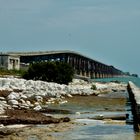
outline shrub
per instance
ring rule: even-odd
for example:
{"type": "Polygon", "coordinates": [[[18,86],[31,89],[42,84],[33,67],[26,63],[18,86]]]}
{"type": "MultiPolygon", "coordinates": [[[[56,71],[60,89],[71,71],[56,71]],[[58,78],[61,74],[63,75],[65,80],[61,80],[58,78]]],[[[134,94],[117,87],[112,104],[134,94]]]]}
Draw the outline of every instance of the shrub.
{"type": "Polygon", "coordinates": [[[92,85],[91,88],[93,90],[97,90],[97,89],[96,85],[92,85]]]}
{"type": "Polygon", "coordinates": [[[30,64],[28,71],[23,75],[23,78],[28,79],[39,80],[51,82],[54,82],[62,84],[67,84],[72,81],[74,73],[74,71],[72,67],[68,64],[63,62],[36,62],[38,63],[34,63],[30,64]]]}
{"type": "Polygon", "coordinates": [[[1,76],[8,75],[18,76],[22,76],[25,71],[23,70],[9,70],[1,68],[0,69],[0,74],[1,76]]]}

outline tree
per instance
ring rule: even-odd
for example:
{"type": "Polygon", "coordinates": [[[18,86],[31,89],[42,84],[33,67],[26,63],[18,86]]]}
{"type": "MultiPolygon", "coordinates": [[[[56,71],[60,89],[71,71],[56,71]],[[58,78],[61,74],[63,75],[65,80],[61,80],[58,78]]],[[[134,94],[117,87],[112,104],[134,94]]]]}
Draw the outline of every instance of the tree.
{"type": "Polygon", "coordinates": [[[62,84],[67,84],[72,81],[74,73],[74,71],[72,67],[68,64],[63,62],[38,62],[34,63],[30,64],[30,65],[27,72],[23,75],[23,78],[28,79],[39,80],[51,82],[54,82],[62,84]]]}

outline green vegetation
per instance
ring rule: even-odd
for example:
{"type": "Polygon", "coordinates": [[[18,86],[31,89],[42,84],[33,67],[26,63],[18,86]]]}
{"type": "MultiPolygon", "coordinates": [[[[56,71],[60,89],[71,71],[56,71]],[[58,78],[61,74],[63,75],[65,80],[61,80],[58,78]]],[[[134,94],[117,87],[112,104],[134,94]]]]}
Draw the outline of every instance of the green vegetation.
{"type": "Polygon", "coordinates": [[[22,76],[25,72],[26,71],[20,70],[10,70],[2,69],[1,67],[0,72],[1,77],[2,76],[7,75],[20,76],[22,76]]]}
{"type": "Polygon", "coordinates": [[[97,90],[96,84],[95,86],[94,83],[91,87],[92,90],[97,90]]]}
{"type": "Polygon", "coordinates": [[[67,84],[72,81],[74,73],[74,71],[72,67],[68,64],[63,62],[39,62],[35,63],[32,63],[29,67],[28,71],[23,75],[23,78],[28,79],[39,80],[51,82],[54,82],[62,84],[67,84]]]}

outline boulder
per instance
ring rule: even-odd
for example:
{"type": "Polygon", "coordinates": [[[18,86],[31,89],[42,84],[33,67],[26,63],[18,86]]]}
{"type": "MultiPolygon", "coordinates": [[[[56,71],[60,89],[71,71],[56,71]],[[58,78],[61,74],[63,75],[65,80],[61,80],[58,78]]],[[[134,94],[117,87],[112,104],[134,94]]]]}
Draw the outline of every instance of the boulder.
{"type": "Polygon", "coordinates": [[[25,99],[27,99],[27,96],[22,94],[20,97],[20,98],[25,99]]]}
{"type": "Polygon", "coordinates": [[[39,105],[33,108],[33,109],[37,111],[41,110],[43,108],[39,105]]]}
{"type": "Polygon", "coordinates": [[[13,99],[14,100],[8,100],[8,103],[11,105],[19,105],[18,101],[13,99]]]}
{"type": "Polygon", "coordinates": [[[31,102],[27,100],[26,103],[27,105],[31,106],[31,102]]]}
{"type": "Polygon", "coordinates": [[[11,92],[7,97],[8,101],[9,100],[19,99],[20,97],[19,93],[13,92],[11,92]]]}
{"type": "Polygon", "coordinates": [[[35,102],[34,105],[36,106],[41,105],[37,102],[35,102]]]}
{"type": "Polygon", "coordinates": [[[2,101],[6,99],[4,97],[0,97],[0,101],[1,99],[2,101]]]}
{"type": "Polygon", "coordinates": [[[20,99],[19,101],[21,104],[25,104],[25,100],[24,99],[20,99]]]}
{"type": "Polygon", "coordinates": [[[20,105],[20,108],[27,109],[31,108],[29,106],[29,104],[28,106],[25,102],[24,104],[20,105]]]}
{"type": "Polygon", "coordinates": [[[36,101],[38,102],[42,102],[43,101],[43,97],[39,96],[35,96],[36,101]]]}
{"type": "Polygon", "coordinates": [[[66,94],[68,98],[69,97],[71,98],[74,97],[70,94],[66,94]]]}

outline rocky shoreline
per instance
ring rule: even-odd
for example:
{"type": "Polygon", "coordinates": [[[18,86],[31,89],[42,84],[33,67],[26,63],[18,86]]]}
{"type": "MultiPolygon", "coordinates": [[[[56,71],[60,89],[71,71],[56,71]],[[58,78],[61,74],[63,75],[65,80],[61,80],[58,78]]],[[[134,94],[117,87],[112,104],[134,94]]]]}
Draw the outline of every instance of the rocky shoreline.
{"type": "Polygon", "coordinates": [[[59,104],[67,103],[67,102],[64,97],[71,97],[75,95],[83,95],[85,96],[90,95],[94,95],[96,96],[105,93],[121,91],[125,91],[126,89],[126,85],[121,83],[112,83],[114,82],[106,83],[96,83],[88,82],[81,80],[74,79],[73,82],[68,85],[62,85],[55,83],[51,83],[40,81],[27,80],[15,78],[0,78],[0,114],[4,113],[5,109],[10,109],[15,108],[22,109],[26,109],[41,110],[42,106],[52,104],[54,103],[59,104]],[[96,85],[96,89],[92,89],[93,84],[95,87],[96,85]]]}
{"type": "MultiPolygon", "coordinates": [[[[16,124],[26,124],[30,125],[37,124],[57,124],[61,123],[64,125],[70,122],[70,118],[68,117],[59,118],[55,118],[52,116],[46,114],[49,113],[53,111],[59,111],[57,110],[51,110],[46,107],[52,104],[63,104],[67,103],[67,98],[71,98],[74,96],[102,96],[107,93],[111,93],[124,92],[126,91],[126,84],[115,82],[106,83],[92,82],[87,82],[82,80],[74,79],[73,78],[73,82],[68,85],[62,85],[55,83],[51,83],[40,81],[27,80],[11,77],[13,78],[0,78],[0,121],[1,125],[0,130],[0,135],[11,135],[9,129],[5,129],[5,125],[16,124]]],[[[61,112],[66,112],[69,110],[58,110],[61,112]]]]}

